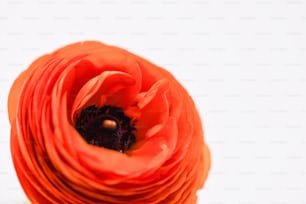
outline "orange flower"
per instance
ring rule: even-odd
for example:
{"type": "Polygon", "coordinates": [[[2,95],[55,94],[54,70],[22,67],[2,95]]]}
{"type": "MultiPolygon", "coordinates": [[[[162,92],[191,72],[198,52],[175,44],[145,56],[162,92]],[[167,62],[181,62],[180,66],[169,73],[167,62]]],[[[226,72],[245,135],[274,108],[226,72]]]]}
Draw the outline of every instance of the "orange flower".
{"type": "Polygon", "coordinates": [[[206,179],[210,165],[210,157],[208,149],[203,140],[203,133],[200,119],[192,100],[186,91],[169,72],[125,50],[97,42],[80,42],[62,48],[52,53],[39,58],[17,78],[10,91],[8,102],[9,117],[11,125],[11,149],[14,165],[20,182],[26,194],[32,203],[82,203],[131,203],[135,204],[164,203],[196,203],[196,191],[202,187],[206,179]]]}

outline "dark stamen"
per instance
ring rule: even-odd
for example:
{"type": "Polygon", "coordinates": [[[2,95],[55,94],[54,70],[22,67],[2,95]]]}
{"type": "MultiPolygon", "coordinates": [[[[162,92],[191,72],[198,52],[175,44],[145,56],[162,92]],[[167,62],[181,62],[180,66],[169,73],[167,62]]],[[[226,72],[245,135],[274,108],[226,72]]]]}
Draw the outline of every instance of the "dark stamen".
{"type": "Polygon", "coordinates": [[[80,112],[76,119],[75,128],[86,141],[90,144],[115,150],[122,152],[126,151],[137,141],[133,133],[136,129],[130,118],[126,116],[120,108],[112,106],[105,106],[98,108],[95,106],[90,106],[80,112]]]}

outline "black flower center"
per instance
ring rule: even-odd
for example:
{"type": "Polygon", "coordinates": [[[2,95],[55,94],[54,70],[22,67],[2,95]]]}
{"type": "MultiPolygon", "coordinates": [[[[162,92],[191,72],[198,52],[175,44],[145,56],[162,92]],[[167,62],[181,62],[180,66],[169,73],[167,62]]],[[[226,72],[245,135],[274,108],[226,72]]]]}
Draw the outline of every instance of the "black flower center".
{"type": "Polygon", "coordinates": [[[121,152],[125,152],[135,143],[136,139],[133,133],[136,130],[134,122],[132,122],[130,118],[125,115],[121,108],[116,107],[112,106],[105,106],[98,108],[95,106],[90,106],[80,112],[76,119],[75,128],[80,134],[88,143],[96,146],[103,147],[121,152]]]}

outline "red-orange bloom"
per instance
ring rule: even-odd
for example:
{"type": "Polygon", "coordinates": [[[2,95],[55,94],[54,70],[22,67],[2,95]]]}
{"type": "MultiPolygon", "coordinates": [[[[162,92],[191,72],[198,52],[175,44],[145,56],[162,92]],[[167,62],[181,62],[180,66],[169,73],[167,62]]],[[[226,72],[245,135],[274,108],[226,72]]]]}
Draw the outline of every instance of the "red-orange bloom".
{"type": "Polygon", "coordinates": [[[62,48],[50,54],[42,56],[18,77],[11,89],[8,101],[9,118],[11,125],[11,148],[14,165],[19,179],[26,194],[32,203],[70,203],[74,204],[107,203],[131,203],[135,204],[164,203],[196,203],[196,191],[202,187],[206,179],[210,165],[210,157],[208,149],[203,140],[203,132],[201,122],[191,97],[172,75],[163,69],[125,50],[97,42],[80,42],[62,48]]]}

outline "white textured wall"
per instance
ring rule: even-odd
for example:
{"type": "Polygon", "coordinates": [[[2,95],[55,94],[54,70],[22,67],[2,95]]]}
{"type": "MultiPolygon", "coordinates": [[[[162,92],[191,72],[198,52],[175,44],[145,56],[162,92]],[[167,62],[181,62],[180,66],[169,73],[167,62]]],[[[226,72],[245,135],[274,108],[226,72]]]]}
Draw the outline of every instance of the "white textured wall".
{"type": "Polygon", "coordinates": [[[40,55],[72,42],[83,40],[97,40],[122,47],[134,52],[171,71],[189,91],[195,100],[203,119],[207,141],[210,146],[212,154],[212,168],[205,187],[199,194],[199,203],[212,204],[306,204],[306,198],[306,0],[192,0],[188,1],[162,0],[131,0],[127,1],[95,0],[64,0],[60,1],[50,0],[0,0],[0,180],[0,204],[23,203],[26,199],[16,177],[10,157],[9,144],[10,129],[7,117],[7,97],[11,84],[18,74],[40,55]]]}

